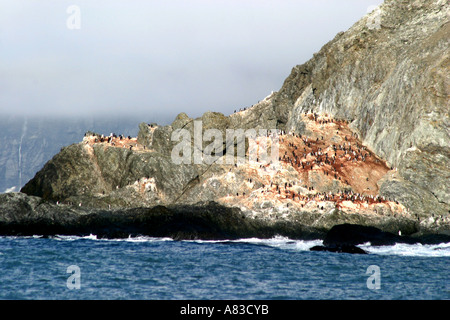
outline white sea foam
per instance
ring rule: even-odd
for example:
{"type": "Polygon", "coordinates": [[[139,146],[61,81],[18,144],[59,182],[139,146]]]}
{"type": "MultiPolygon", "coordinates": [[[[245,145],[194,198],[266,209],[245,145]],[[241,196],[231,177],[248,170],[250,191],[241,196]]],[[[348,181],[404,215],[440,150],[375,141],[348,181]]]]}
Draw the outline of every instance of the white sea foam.
{"type": "Polygon", "coordinates": [[[44,236],[40,235],[34,235],[30,236],[0,236],[0,238],[11,239],[33,239],[44,238],[44,236]]]}
{"type": "MultiPolygon", "coordinates": [[[[358,246],[359,247],[371,254],[382,255],[412,256],[423,257],[450,257],[450,243],[444,243],[428,245],[416,244],[407,244],[399,243],[394,245],[378,246],[372,246],[369,242],[358,246]]],[[[207,244],[234,243],[244,243],[268,246],[285,250],[304,251],[308,251],[314,246],[323,244],[323,240],[295,240],[285,237],[277,236],[269,239],[253,238],[245,238],[233,240],[183,240],[183,242],[189,242],[207,244]]],[[[57,235],[51,238],[60,241],[91,240],[98,241],[107,241],[114,242],[118,241],[139,243],[152,242],[159,242],[176,241],[168,237],[159,237],[139,236],[116,239],[106,239],[98,238],[97,235],[89,234],[91,235],[85,236],[57,235]]],[[[39,238],[43,236],[34,235],[36,236],[22,237],[9,236],[5,238],[39,238]]]]}
{"type": "Polygon", "coordinates": [[[277,236],[272,238],[266,239],[252,238],[235,240],[234,242],[239,242],[256,244],[265,245],[282,249],[291,250],[304,251],[308,251],[311,247],[322,244],[322,240],[293,240],[286,237],[277,236]]]}
{"type": "MultiPolygon", "coordinates": [[[[400,243],[388,246],[372,246],[369,242],[358,246],[371,254],[384,255],[412,256],[423,257],[450,257],[450,243],[443,243],[430,245],[414,244],[406,244],[400,243]]],[[[294,240],[283,237],[276,237],[269,239],[262,239],[254,238],[234,240],[237,242],[251,243],[265,245],[282,249],[303,251],[307,251],[314,246],[320,245],[324,244],[322,240],[294,240]]]]}
{"type": "MultiPolygon", "coordinates": [[[[431,245],[413,244],[405,244],[401,243],[388,246],[372,246],[369,242],[358,246],[371,254],[384,255],[413,256],[422,257],[450,257],[450,243],[444,243],[431,245]]],[[[303,251],[309,251],[313,246],[322,245],[324,241],[320,240],[295,240],[279,236],[268,239],[252,238],[246,238],[234,240],[191,240],[191,242],[204,243],[219,243],[223,242],[246,243],[262,245],[288,250],[303,251]]]]}
{"type": "Polygon", "coordinates": [[[96,235],[91,234],[87,236],[63,235],[57,235],[53,237],[53,239],[63,241],[72,241],[84,239],[93,240],[98,240],[96,235]]]}
{"type": "Polygon", "coordinates": [[[64,241],[87,240],[105,241],[118,242],[122,241],[125,242],[146,242],[167,241],[173,241],[173,239],[168,237],[157,237],[139,236],[133,237],[129,236],[128,238],[116,238],[110,239],[104,238],[100,238],[96,235],[91,234],[87,236],[62,235],[57,235],[53,238],[57,240],[64,241]]]}
{"type": "Polygon", "coordinates": [[[246,243],[260,245],[264,245],[277,248],[289,250],[307,251],[313,246],[322,244],[322,240],[293,240],[289,238],[280,236],[274,236],[276,237],[266,239],[256,238],[244,238],[233,240],[185,240],[186,242],[205,243],[222,243],[226,242],[233,243],[246,243]]]}
{"type": "Polygon", "coordinates": [[[123,239],[114,239],[117,241],[137,242],[158,242],[171,241],[175,241],[171,238],[167,237],[153,237],[143,236],[131,237],[130,235],[130,237],[123,239]]]}
{"type": "Polygon", "coordinates": [[[15,186],[14,186],[10,188],[6,188],[4,192],[2,193],[9,193],[16,192],[17,187],[15,186]]]}
{"type": "Polygon", "coordinates": [[[450,243],[443,243],[430,245],[414,244],[410,244],[396,243],[398,244],[387,246],[371,246],[370,244],[366,244],[359,246],[363,249],[372,254],[385,255],[414,256],[421,257],[450,257],[450,243]]]}

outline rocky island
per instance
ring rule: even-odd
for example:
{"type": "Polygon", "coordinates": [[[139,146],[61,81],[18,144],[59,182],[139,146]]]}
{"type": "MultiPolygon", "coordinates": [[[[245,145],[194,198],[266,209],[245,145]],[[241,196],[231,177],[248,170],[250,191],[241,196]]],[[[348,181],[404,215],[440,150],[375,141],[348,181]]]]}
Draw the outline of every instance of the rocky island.
{"type": "MultiPolygon", "coordinates": [[[[420,1],[386,1],[380,7],[365,16],[348,30],[338,34],[307,62],[294,67],[280,89],[250,107],[240,109],[228,116],[215,112],[207,112],[195,120],[184,113],[179,114],[170,125],[142,122],[137,137],[112,134],[108,137],[88,131],[81,142],[61,149],[19,192],[0,195],[0,234],[14,235],[95,234],[106,237],[127,237],[131,235],[168,236],[178,239],[224,239],[281,235],[298,239],[322,239],[339,225],[353,225],[376,235],[378,243],[397,241],[437,241],[450,239],[449,48],[449,6],[446,0],[420,1]],[[269,132],[264,135],[224,141],[215,144],[213,161],[192,161],[195,153],[210,156],[205,150],[212,144],[211,130],[224,138],[232,130],[250,130],[269,132]],[[263,148],[270,133],[276,133],[277,157],[270,160],[250,157],[251,147],[263,148]],[[181,145],[177,135],[182,129],[190,141],[181,161],[174,161],[174,152],[181,145]],[[245,155],[241,162],[235,152],[240,142],[245,145],[245,155]]],[[[369,238],[360,237],[353,245],[369,238]]]]}

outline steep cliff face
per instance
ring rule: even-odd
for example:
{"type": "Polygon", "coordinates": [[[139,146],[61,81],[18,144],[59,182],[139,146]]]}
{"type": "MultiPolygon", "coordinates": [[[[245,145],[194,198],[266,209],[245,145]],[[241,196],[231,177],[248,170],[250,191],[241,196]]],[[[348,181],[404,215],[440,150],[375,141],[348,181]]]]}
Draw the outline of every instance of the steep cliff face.
{"type": "Polygon", "coordinates": [[[307,110],[327,113],[339,118],[349,120],[351,126],[367,146],[377,154],[388,161],[389,165],[398,168],[399,175],[385,180],[381,188],[381,193],[387,196],[401,193],[406,206],[418,213],[425,215],[433,213],[448,214],[450,201],[449,95],[450,37],[449,8],[448,1],[385,1],[379,8],[363,18],[347,31],[339,34],[303,65],[296,66],[274,98],[274,103],[283,114],[289,113],[289,117],[283,119],[287,129],[301,131],[302,123],[300,115],[307,110]]]}
{"type": "MultiPolygon", "coordinates": [[[[82,142],[63,149],[23,188],[23,192],[50,200],[97,208],[123,208],[181,204],[189,205],[212,200],[228,207],[238,207],[247,217],[269,221],[288,221],[325,230],[339,223],[355,223],[376,226],[388,231],[409,234],[425,230],[450,230],[450,192],[449,106],[449,7],[446,1],[387,1],[345,32],[338,34],[306,63],[295,67],[280,89],[249,108],[228,116],[215,112],[209,112],[194,120],[182,112],[170,125],[140,123],[137,138],[111,137],[89,134],[82,142]],[[226,141],[228,129],[256,129],[283,129],[279,142],[278,163],[263,163],[260,159],[230,164],[223,160],[240,140],[226,141]],[[195,163],[192,156],[212,143],[204,135],[209,128],[224,139],[215,150],[218,156],[213,163],[195,163]],[[172,153],[180,144],[173,134],[184,128],[189,144],[187,162],[175,163],[172,153]],[[197,123],[201,123],[200,134],[202,142],[195,142],[197,123]]],[[[249,154],[249,140],[244,137],[246,158],[249,154]]],[[[265,137],[257,137],[257,145],[263,146],[265,137]]]]}

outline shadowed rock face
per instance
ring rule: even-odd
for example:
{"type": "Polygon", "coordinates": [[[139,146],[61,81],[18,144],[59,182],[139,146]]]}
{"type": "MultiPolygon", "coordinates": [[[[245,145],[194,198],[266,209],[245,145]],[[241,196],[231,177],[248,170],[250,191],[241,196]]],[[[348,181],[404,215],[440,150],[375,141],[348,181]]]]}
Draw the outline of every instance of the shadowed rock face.
{"type": "MultiPolygon", "coordinates": [[[[229,208],[237,207],[246,218],[273,223],[278,222],[307,226],[323,232],[338,224],[350,223],[376,227],[386,232],[408,234],[428,232],[444,232],[450,229],[449,209],[450,153],[448,124],[449,8],[445,0],[402,2],[386,0],[379,9],[364,17],[347,31],[339,34],[303,65],[294,67],[281,88],[251,107],[228,116],[209,111],[195,120],[182,112],[169,126],[140,123],[138,137],[100,141],[98,135],[88,134],[81,143],[66,147],[43,167],[22,190],[26,194],[92,209],[123,210],[140,207],[187,205],[212,201],[229,208]],[[278,165],[247,160],[244,164],[226,164],[222,159],[238,141],[226,144],[227,129],[281,129],[278,165]],[[180,129],[186,129],[191,139],[190,157],[199,148],[204,148],[212,142],[205,139],[200,145],[194,143],[195,121],[202,121],[202,135],[209,129],[217,129],[225,141],[216,152],[219,156],[214,164],[175,164],[171,156],[178,141],[172,141],[173,133],[180,129]],[[375,15],[379,15],[379,25],[370,24],[375,15]]],[[[248,153],[249,139],[244,146],[248,153]]]]}
{"type": "Polygon", "coordinates": [[[397,242],[416,243],[437,243],[450,241],[450,235],[430,235],[415,237],[397,236],[373,227],[346,224],[336,225],[327,233],[319,228],[304,225],[300,222],[274,221],[259,219],[249,219],[240,209],[224,206],[214,202],[206,202],[190,205],[157,206],[150,208],[135,208],[111,210],[105,210],[51,203],[40,198],[19,193],[0,194],[0,235],[26,236],[39,235],[45,236],[66,235],[84,236],[93,234],[100,238],[126,238],[132,236],[170,237],[175,240],[196,239],[222,240],[244,238],[248,237],[269,238],[279,235],[302,240],[324,239],[323,245],[310,249],[316,251],[325,251],[355,253],[366,253],[355,245],[370,241],[375,245],[383,245],[397,242]]]}
{"type": "Polygon", "coordinates": [[[273,222],[247,219],[238,208],[229,208],[213,202],[200,203],[195,205],[169,206],[157,206],[150,208],[135,208],[115,210],[104,210],[50,203],[45,201],[38,197],[28,196],[21,193],[0,194],[0,234],[21,236],[42,235],[46,236],[59,235],[77,235],[82,236],[94,234],[101,238],[124,238],[143,235],[159,237],[170,237],[177,240],[190,239],[209,239],[213,240],[230,239],[249,237],[270,238],[276,235],[284,235],[294,239],[315,239],[323,236],[323,232],[298,224],[294,225],[282,222],[273,222]]]}

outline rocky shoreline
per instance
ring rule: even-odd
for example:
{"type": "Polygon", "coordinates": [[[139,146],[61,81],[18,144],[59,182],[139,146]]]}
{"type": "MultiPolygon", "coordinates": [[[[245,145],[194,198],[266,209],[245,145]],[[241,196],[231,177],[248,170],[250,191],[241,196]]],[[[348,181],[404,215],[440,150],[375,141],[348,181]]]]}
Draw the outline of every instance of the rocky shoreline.
{"type": "Polygon", "coordinates": [[[287,222],[271,222],[254,219],[249,219],[237,208],[226,207],[214,202],[210,202],[194,205],[157,206],[149,208],[136,208],[107,210],[55,204],[38,197],[30,196],[20,193],[0,194],[0,234],[25,236],[38,235],[48,236],[53,235],[77,235],[81,236],[94,234],[101,238],[125,238],[131,236],[144,235],[158,237],[170,237],[177,240],[194,239],[220,240],[253,237],[268,238],[278,235],[282,235],[294,238],[313,239],[323,236],[324,232],[316,229],[298,225],[293,225],[287,222]]]}
{"type": "Polygon", "coordinates": [[[126,238],[132,236],[170,237],[176,240],[221,240],[257,237],[262,238],[271,238],[275,236],[283,236],[293,239],[311,240],[323,239],[323,248],[312,248],[317,251],[323,250],[337,252],[363,253],[355,249],[356,245],[370,242],[375,245],[389,245],[395,243],[420,243],[425,244],[450,242],[450,234],[443,232],[423,232],[407,236],[401,236],[373,227],[354,224],[338,224],[329,229],[315,227],[289,221],[272,221],[248,218],[239,208],[230,208],[214,202],[208,202],[192,205],[157,206],[150,208],[137,208],[110,210],[96,209],[54,204],[38,197],[30,196],[20,193],[0,194],[0,236],[27,236],[38,235],[42,236],[69,235],[86,236],[94,233],[98,238],[126,238]]]}

